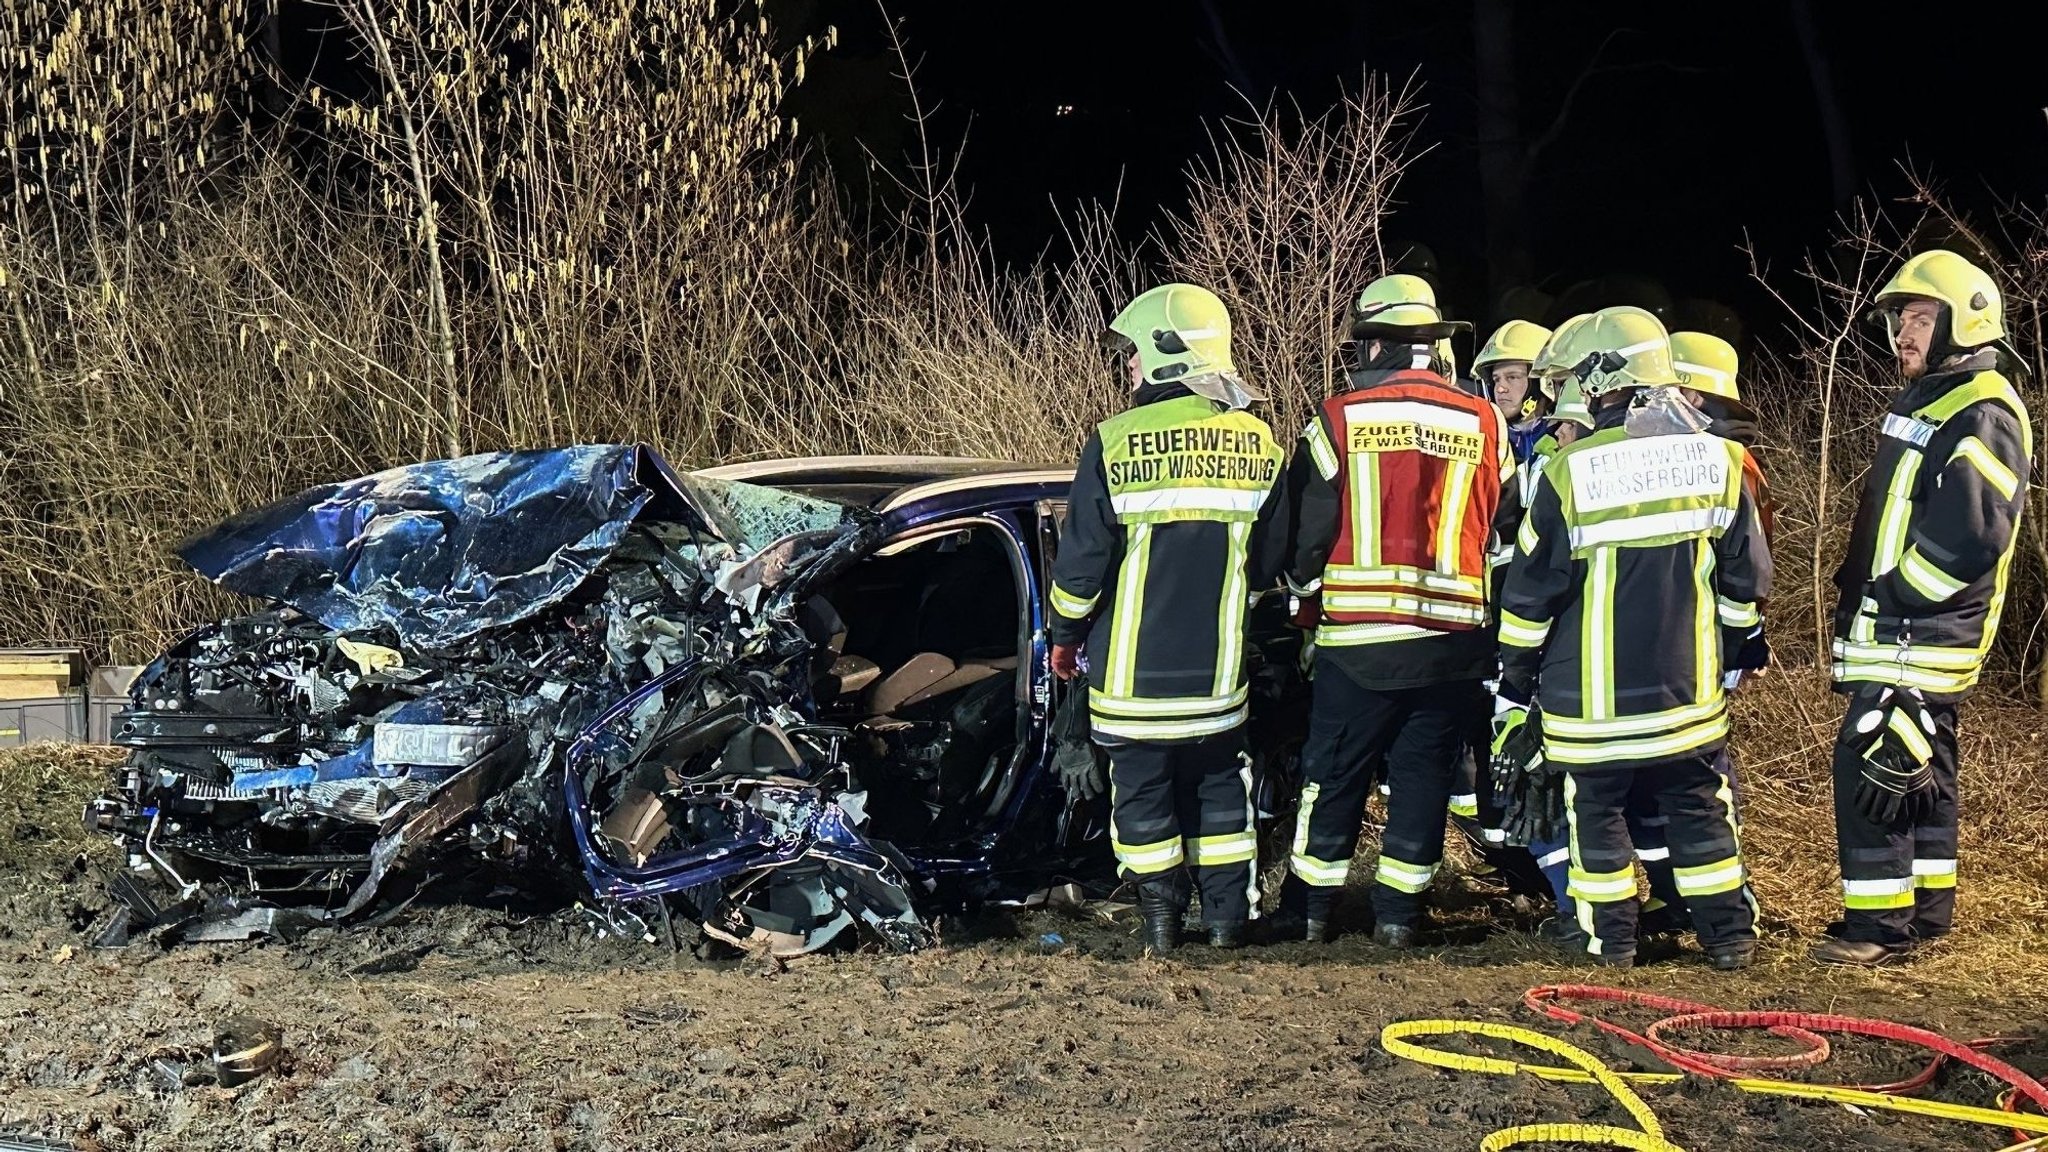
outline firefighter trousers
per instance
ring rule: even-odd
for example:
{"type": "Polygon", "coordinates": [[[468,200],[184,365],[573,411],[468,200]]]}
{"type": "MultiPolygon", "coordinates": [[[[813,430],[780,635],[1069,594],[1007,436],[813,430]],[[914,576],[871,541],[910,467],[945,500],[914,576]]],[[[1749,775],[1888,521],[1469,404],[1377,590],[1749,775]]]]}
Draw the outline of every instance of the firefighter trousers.
{"type": "MultiPolygon", "coordinates": [[[[1669,845],[1669,819],[1657,808],[1654,794],[1633,794],[1625,814],[1629,836],[1637,859],[1642,862],[1650,891],[1641,911],[1646,915],[1665,913],[1669,918],[1666,925],[1673,927],[1687,923],[1688,912],[1684,896],[1679,891],[1669,845]]],[[[1560,915],[1570,918],[1576,915],[1568,890],[1569,845],[1566,840],[1533,843],[1529,847],[1550,883],[1560,915]]],[[[1714,769],[1727,780],[1740,832],[1741,792],[1729,751],[1725,748],[1714,756],[1714,769]]]]}
{"type": "Polygon", "coordinates": [[[1854,802],[1862,764],[1861,754],[1843,738],[1850,735],[1847,716],[1833,752],[1833,779],[1838,849],[1845,909],[1845,939],[1896,945],[1945,935],[1952,928],[1958,852],[1957,709],[1954,704],[1927,704],[1936,724],[1931,767],[1938,792],[1932,815],[1917,825],[1880,826],[1866,819],[1854,802]]]}
{"type": "Polygon", "coordinates": [[[1653,803],[1663,817],[1676,889],[1687,905],[1701,948],[1711,950],[1755,941],[1757,912],[1741,857],[1739,828],[1728,778],[1717,770],[1716,755],[1683,757],[1646,767],[1569,772],[1566,778],[1566,803],[1570,832],[1569,890],[1579,927],[1587,935],[1589,952],[1606,957],[1633,956],[1636,946],[1638,895],[1627,813],[1633,798],[1641,806],[1653,803]]]}
{"type": "Polygon", "coordinates": [[[1421,917],[1423,893],[1430,887],[1443,855],[1446,816],[1472,713],[1482,692],[1478,682],[1456,682],[1393,690],[1364,689],[1333,665],[1317,669],[1308,736],[1302,751],[1303,787],[1290,863],[1291,873],[1303,887],[1309,915],[1325,919],[1350,872],[1376,763],[1384,760],[1388,784],[1388,816],[1373,886],[1374,915],[1379,923],[1414,924],[1421,917]]]}
{"type": "Polygon", "coordinates": [[[1164,879],[1184,898],[1190,871],[1200,894],[1205,923],[1242,922],[1255,916],[1258,903],[1256,835],[1251,804],[1250,762],[1239,730],[1188,742],[1164,743],[1134,742],[1109,745],[1112,800],[1111,839],[1123,876],[1139,882],[1164,879]]]}

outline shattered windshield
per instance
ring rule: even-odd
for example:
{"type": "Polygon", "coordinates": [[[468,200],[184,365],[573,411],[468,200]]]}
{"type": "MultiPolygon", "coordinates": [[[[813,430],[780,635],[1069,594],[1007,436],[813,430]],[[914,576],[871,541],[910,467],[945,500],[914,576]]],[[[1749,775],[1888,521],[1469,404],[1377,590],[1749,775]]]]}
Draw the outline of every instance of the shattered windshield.
{"type": "Polygon", "coordinates": [[[834,531],[848,518],[848,506],[775,488],[687,473],[680,478],[693,508],[703,515],[718,536],[747,554],[758,553],[772,542],[794,535],[834,531]]]}

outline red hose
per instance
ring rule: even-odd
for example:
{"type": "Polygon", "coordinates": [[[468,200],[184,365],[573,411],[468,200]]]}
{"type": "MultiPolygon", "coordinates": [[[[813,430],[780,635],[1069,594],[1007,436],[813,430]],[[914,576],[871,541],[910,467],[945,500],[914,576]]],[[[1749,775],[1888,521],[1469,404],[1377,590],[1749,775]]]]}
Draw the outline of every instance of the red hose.
{"type": "Polygon", "coordinates": [[[2001,1036],[1960,1043],[1930,1031],[1892,1022],[1837,1015],[1771,1011],[1732,1012],[1676,999],[1593,985],[1553,985],[1532,988],[1524,995],[1524,1006],[1566,1024],[1587,1023],[1647,1050],[1674,1067],[1711,1078],[1733,1078],[1757,1070],[1814,1066],[1828,1055],[1828,1043],[1821,1033],[1851,1034],[1916,1045],[1936,1054],[1918,1075],[1893,1084],[1848,1087],[1888,1094],[1903,1094],[1931,1083],[1943,1063],[1952,1059],[1998,1078],[2013,1088],[1999,1099],[2005,1111],[2017,1112],[2022,1095],[2040,1110],[2048,1113],[2048,1088],[2018,1069],[1980,1050],[2011,1038],[2001,1036]],[[1807,1050],[1787,1056],[1746,1057],[1703,1052],[1673,1045],[1661,1038],[1666,1032],[1697,1029],[1761,1029],[1806,1044],[1807,1050]],[[1565,1006],[1566,1000],[1614,1003],[1674,1013],[1639,1032],[1565,1006]]]}

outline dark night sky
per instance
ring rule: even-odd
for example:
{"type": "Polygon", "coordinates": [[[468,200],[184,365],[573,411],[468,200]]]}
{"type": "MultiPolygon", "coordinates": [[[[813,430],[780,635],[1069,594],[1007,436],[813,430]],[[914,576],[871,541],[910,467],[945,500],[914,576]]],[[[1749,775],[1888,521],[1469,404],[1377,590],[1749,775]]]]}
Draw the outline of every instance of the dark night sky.
{"type": "MultiPolygon", "coordinates": [[[[1121,182],[1126,226],[1139,232],[1182,201],[1182,169],[1208,149],[1207,126],[1248,107],[1231,83],[1249,84],[1257,104],[1278,91],[1319,112],[1368,69],[1419,79],[1427,108],[1418,139],[1436,147],[1410,170],[1389,236],[1431,246],[1440,259],[1447,301],[1457,313],[1488,320],[1479,210],[1472,0],[1385,3],[1364,0],[1031,0],[1019,4],[887,0],[919,63],[919,94],[940,109],[934,127],[942,144],[967,139],[960,175],[972,194],[971,214],[1007,260],[1029,260],[1057,236],[1055,205],[1111,196],[1121,182]]],[[[1584,78],[1571,114],[1536,166],[1526,204],[1540,285],[1554,292],[1585,276],[1634,271],[1660,278],[1675,296],[1714,296],[1737,306],[1757,330],[1780,320],[1746,283],[1745,231],[1776,265],[1823,241],[1837,210],[1820,113],[1789,3],[1733,2],[1712,4],[1520,3],[1515,6],[1516,73],[1525,130],[1540,134],[1604,42],[1599,68],[1584,78]]],[[[1808,0],[1848,126],[1856,189],[1889,197],[1902,191],[1896,162],[1909,159],[1980,212],[1995,194],[2041,202],[2048,189],[2048,86],[2036,46],[1986,6],[1808,0]]],[[[819,64],[793,106],[845,169],[860,139],[888,161],[902,155],[901,92],[874,0],[780,0],[785,24],[840,27],[843,48],[819,64]]]]}

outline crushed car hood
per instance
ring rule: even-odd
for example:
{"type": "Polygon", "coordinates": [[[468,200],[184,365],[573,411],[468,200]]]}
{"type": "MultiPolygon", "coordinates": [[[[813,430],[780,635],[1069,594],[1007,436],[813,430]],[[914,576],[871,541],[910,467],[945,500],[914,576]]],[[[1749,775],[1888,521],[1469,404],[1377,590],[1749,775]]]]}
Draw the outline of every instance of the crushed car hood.
{"type": "Polygon", "coordinates": [[[444,651],[484,631],[527,619],[570,595],[615,552],[631,524],[643,517],[679,523],[757,562],[746,583],[768,585],[779,572],[760,573],[760,558],[777,539],[845,535],[862,526],[850,508],[775,489],[678,474],[646,445],[585,445],[567,448],[484,454],[398,467],[355,480],[323,485],[239,515],[182,543],[177,554],[203,575],[236,593],[289,606],[339,632],[392,631],[404,648],[444,651]]]}

